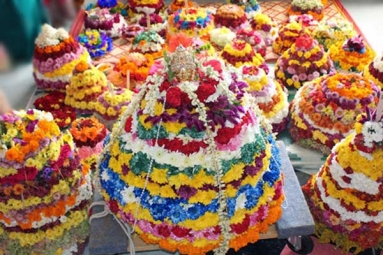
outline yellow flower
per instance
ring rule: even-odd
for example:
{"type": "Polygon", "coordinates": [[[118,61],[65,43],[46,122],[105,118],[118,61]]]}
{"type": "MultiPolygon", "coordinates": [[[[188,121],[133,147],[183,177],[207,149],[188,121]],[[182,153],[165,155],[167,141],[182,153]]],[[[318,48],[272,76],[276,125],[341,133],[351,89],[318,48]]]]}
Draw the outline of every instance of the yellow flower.
{"type": "Polygon", "coordinates": [[[153,168],[153,171],[152,171],[150,176],[153,181],[158,183],[161,184],[167,183],[167,170],[155,168],[153,168]]]}

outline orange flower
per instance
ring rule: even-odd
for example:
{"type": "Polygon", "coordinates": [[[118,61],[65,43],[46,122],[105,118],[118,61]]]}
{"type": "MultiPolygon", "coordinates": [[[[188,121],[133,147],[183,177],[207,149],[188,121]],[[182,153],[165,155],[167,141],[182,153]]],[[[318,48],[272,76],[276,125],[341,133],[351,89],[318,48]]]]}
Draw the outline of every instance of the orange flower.
{"type": "Polygon", "coordinates": [[[13,191],[15,195],[20,195],[22,194],[24,190],[24,186],[21,184],[17,184],[13,187],[13,191]]]}
{"type": "Polygon", "coordinates": [[[7,150],[5,156],[8,161],[16,161],[21,163],[22,162],[24,158],[24,154],[19,150],[19,146],[14,146],[7,150]]]}
{"type": "Polygon", "coordinates": [[[10,196],[12,191],[12,187],[5,187],[3,191],[6,196],[10,196]]]}
{"type": "Polygon", "coordinates": [[[178,33],[174,35],[170,35],[168,46],[168,51],[170,52],[174,52],[177,48],[180,44],[181,45],[186,48],[190,46],[192,43],[192,38],[191,38],[184,33],[178,33]]]}
{"type": "Polygon", "coordinates": [[[52,47],[50,46],[48,46],[44,48],[45,53],[49,53],[47,54],[52,53],[52,47]]]}
{"type": "Polygon", "coordinates": [[[83,72],[89,68],[88,63],[84,61],[80,61],[76,66],[75,69],[79,72],[83,72]]]}

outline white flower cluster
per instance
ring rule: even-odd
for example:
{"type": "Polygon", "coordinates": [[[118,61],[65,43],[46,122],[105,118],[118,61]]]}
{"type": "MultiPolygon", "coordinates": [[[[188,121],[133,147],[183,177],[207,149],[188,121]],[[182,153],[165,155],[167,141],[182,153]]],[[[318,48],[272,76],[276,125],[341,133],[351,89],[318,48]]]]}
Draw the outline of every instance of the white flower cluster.
{"type": "Polygon", "coordinates": [[[383,53],[382,55],[376,57],[373,61],[373,67],[380,72],[383,72],[383,55],[382,57],[383,53]]]}
{"type": "Polygon", "coordinates": [[[362,133],[362,134],[364,138],[364,144],[368,147],[372,147],[374,142],[376,143],[381,142],[383,142],[383,124],[382,122],[368,121],[363,124],[362,133]]]}
{"type": "Polygon", "coordinates": [[[69,35],[67,31],[63,28],[56,29],[51,26],[48,24],[44,24],[42,28],[42,30],[38,36],[35,41],[35,43],[38,47],[43,48],[47,46],[54,46],[58,44],[63,40],[69,38],[69,35]]]}

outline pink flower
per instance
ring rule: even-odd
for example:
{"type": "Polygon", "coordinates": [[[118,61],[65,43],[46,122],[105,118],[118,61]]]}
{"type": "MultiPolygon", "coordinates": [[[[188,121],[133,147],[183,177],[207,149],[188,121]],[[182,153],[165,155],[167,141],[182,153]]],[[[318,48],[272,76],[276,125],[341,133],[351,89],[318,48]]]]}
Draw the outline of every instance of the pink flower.
{"type": "Polygon", "coordinates": [[[307,75],[305,73],[301,73],[300,75],[299,73],[299,80],[302,81],[306,81],[307,79],[307,75]]]}

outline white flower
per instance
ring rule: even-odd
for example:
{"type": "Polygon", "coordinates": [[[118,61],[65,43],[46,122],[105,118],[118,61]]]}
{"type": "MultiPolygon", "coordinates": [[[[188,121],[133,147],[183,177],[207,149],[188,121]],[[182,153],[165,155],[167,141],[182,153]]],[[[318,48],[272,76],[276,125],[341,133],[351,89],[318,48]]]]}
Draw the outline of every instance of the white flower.
{"type": "Polygon", "coordinates": [[[365,141],[366,146],[372,146],[372,143],[375,142],[382,142],[383,140],[383,124],[380,122],[376,122],[369,121],[365,122],[362,129],[362,133],[365,141]]]}
{"type": "Polygon", "coordinates": [[[122,198],[124,203],[125,202],[126,204],[130,203],[133,203],[137,201],[137,199],[134,194],[133,191],[134,191],[134,187],[131,186],[127,188],[125,187],[121,192],[122,198]]]}
{"type": "Polygon", "coordinates": [[[103,171],[101,175],[101,179],[104,181],[109,181],[110,179],[109,175],[108,175],[107,171],[103,171]]]}
{"type": "Polygon", "coordinates": [[[65,223],[68,219],[67,216],[64,215],[59,218],[59,219],[61,223],[65,223]]]}
{"type": "Polygon", "coordinates": [[[241,193],[238,197],[236,201],[236,206],[235,210],[237,210],[245,208],[245,204],[247,200],[246,197],[245,193],[241,193]]]}

